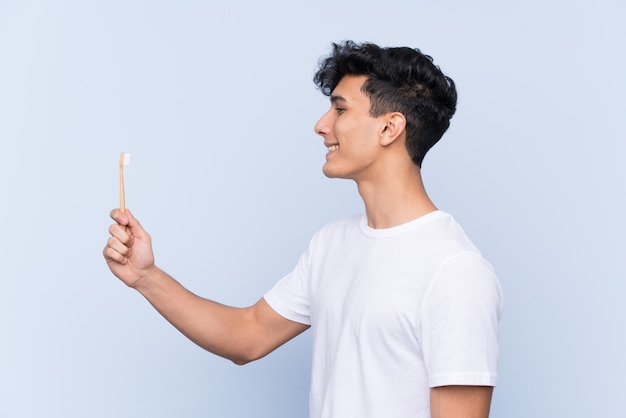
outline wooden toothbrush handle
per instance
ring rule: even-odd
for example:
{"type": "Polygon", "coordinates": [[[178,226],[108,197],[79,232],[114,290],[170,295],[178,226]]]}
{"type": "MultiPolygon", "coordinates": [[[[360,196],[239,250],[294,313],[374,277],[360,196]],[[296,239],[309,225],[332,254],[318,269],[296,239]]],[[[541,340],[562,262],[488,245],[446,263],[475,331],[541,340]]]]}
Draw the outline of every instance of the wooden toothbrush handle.
{"type": "Polygon", "coordinates": [[[123,171],[123,167],[124,166],[120,165],[120,210],[125,213],[125,199],[124,182],[123,171]]]}

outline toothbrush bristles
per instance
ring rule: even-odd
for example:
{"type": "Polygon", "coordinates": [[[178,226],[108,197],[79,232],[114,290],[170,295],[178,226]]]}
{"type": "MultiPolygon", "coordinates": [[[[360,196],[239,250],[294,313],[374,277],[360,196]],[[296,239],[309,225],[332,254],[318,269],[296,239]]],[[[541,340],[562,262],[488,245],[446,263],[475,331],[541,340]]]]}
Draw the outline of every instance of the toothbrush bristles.
{"type": "Polygon", "coordinates": [[[123,166],[129,166],[130,164],[131,154],[127,153],[124,153],[123,160],[123,166]]]}

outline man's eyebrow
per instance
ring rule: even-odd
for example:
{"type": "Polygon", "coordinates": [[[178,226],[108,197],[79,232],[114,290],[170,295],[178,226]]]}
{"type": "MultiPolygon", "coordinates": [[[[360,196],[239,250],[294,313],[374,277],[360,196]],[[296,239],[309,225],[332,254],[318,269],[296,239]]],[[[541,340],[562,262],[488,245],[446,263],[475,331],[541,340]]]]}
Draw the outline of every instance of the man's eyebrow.
{"type": "Polygon", "coordinates": [[[331,95],[330,97],[330,101],[331,103],[342,102],[346,102],[346,100],[344,97],[336,95],[331,95]]]}

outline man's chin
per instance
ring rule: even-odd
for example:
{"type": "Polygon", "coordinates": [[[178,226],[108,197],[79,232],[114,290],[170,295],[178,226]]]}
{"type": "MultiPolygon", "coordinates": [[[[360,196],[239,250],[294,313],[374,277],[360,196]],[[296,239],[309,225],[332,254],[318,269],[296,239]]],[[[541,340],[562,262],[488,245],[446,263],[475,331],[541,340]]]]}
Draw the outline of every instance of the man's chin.
{"type": "Polygon", "coordinates": [[[333,179],[351,179],[351,177],[344,175],[339,174],[328,170],[323,170],[323,174],[328,178],[333,179]]]}
{"type": "Polygon", "coordinates": [[[353,179],[352,173],[350,171],[344,170],[339,169],[340,167],[326,163],[322,168],[323,173],[327,178],[340,179],[353,179]]]}
{"type": "Polygon", "coordinates": [[[341,178],[335,171],[329,168],[325,165],[324,165],[322,169],[324,175],[328,178],[341,178]]]}

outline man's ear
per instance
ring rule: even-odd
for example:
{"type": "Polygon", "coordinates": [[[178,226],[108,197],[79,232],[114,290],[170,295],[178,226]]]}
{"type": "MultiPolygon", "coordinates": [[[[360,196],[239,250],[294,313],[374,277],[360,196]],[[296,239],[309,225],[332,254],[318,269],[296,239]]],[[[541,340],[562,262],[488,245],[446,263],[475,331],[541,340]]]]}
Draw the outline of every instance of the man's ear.
{"type": "Polygon", "coordinates": [[[399,138],[406,128],[406,119],[404,115],[399,112],[393,112],[386,115],[386,124],[383,128],[381,132],[381,146],[387,146],[391,144],[399,138]]]}

